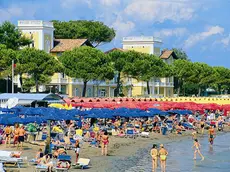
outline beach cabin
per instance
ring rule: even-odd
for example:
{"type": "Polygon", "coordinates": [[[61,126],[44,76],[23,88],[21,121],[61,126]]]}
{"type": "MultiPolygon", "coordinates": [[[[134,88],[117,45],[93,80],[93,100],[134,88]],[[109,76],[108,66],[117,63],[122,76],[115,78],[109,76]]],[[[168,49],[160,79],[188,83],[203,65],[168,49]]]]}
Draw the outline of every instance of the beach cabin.
{"type": "Polygon", "coordinates": [[[49,104],[54,103],[61,103],[61,104],[65,103],[65,102],[61,96],[57,94],[51,94],[53,93],[48,94],[44,94],[38,93],[40,94],[30,93],[13,93],[15,94],[9,93],[2,93],[4,94],[0,94],[0,107],[4,108],[8,107],[9,108],[19,105],[30,107],[47,107],[49,104]]]}

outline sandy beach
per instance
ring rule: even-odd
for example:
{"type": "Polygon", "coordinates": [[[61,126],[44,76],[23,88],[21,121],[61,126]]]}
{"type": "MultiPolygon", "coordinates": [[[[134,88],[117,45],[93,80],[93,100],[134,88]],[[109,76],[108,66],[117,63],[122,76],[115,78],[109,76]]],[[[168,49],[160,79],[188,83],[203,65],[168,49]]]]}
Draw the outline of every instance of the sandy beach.
{"type": "MultiPolygon", "coordinates": [[[[154,143],[158,144],[162,143],[166,143],[170,144],[170,142],[178,141],[187,139],[191,139],[191,131],[186,131],[181,135],[171,133],[167,135],[163,135],[154,133],[150,133],[150,137],[148,138],[137,137],[136,139],[130,138],[121,138],[114,136],[110,136],[109,152],[109,156],[105,157],[106,156],[101,156],[101,148],[96,148],[90,147],[89,143],[84,143],[81,149],[80,154],[80,158],[91,158],[90,168],[84,171],[91,172],[103,172],[112,171],[116,171],[116,166],[119,166],[121,164],[127,166],[127,168],[133,166],[135,162],[129,162],[129,158],[135,156],[138,158],[136,160],[143,158],[138,155],[138,151],[140,151],[149,147],[154,143]]],[[[41,147],[44,151],[44,147],[30,144],[25,142],[22,156],[28,159],[33,159],[37,151],[41,147]]],[[[19,171],[23,172],[34,171],[35,166],[28,166],[27,168],[15,169],[11,169],[14,171],[19,171]]],[[[72,163],[75,159],[75,154],[73,150],[68,150],[67,153],[72,156],[72,163]]],[[[13,147],[9,148],[5,148],[5,145],[1,145],[0,148],[2,150],[9,150],[13,151],[17,149],[13,147]]],[[[229,131],[229,127],[225,128],[225,132],[229,131]]],[[[69,171],[77,171],[72,169],[69,171]]]]}

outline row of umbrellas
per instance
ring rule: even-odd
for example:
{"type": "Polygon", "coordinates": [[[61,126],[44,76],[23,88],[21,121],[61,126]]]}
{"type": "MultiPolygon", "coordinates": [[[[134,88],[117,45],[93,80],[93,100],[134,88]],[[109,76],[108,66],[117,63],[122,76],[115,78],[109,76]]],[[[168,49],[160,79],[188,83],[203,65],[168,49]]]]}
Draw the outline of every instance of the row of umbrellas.
{"type": "MultiPolygon", "coordinates": [[[[226,111],[230,110],[230,104],[221,105],[214,103],[204,103],[186,102],[180,102],[164,101],[144,102],[134,102],[127,101],[123,102],[90,102],[74,103],[70,103],[71,107],[75,107],[94,108],[106,108],[113,109],[122,108],[126,108],[137,109],[146,110],[150,108],[156,108],[162,110],[178,109],[185,110],[189,110],[204,111],[205,109],[208,110],[226,110],[226,111]]],[[[63,107],[66,106],[65,104],[63,107]]]]}
{"type": "Polygon", "coordinates": [[[148,109],[147,111],[136,108],[137,109],[122,108],[118,108],[113,110],[111,109],[106,108],[98,109],[92,109],[84,111],[83,111],[76,109],[68,110],[53,108],[34,108],[19,107],[10,109],[4,108],[0,109],[1,114],[0,115],[0,124],[5,125],[12,125],[16,123],[26,124],[34,122],[41,123],[45,122],[48,120],[60,121],[63,120],[79,120],[80,115],[85,117],[83,118],[114,118],[118,116],[123,117],[130,117],[134,118],[141,117],[153,117],[156,115],[166,116],[171,114],[171,113],[184,115],[187,114],[192,114],[192,112],[187,110],[164,111],[158,109],[152,108],[148,109]]]}

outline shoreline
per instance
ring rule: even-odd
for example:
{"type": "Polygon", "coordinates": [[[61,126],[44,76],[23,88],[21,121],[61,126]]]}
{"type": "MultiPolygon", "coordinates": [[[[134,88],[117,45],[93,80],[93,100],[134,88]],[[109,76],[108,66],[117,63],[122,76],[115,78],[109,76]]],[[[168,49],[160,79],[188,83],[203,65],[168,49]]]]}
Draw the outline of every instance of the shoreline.
{"type": "MultiPolygon", "coordinates": [[[[108,156],[101,156],[101,148],[96,148],[90,147],[89,143],[84,143],[80,151],[80,158],[90,158],[90,168],[83,170],[89,172],[114,172],[118,170],[122,165],[122,169],[128,169],[136,165],[137,162],[140,161],[143,156],[146,156],[146,153],[151,150],[151,145],[155,143],[158,145],[162,143],[165,144],[169,144],[173,142],[177,142],[188,139],[191,139],[192,143],[192,134],[193,130],[187,130],[181,135],[179,135],[172,133],[165,135],[153,133],[150,133],[149,138],[136,137],[136,139],[130,138],[121,138],[114,136],[110,136],[110,143],[108,149],[108,156]]],[[[40,147],[42,148],[44,147],[28,144],[30,143],[25,143],[25,145],[23,153],[23,157],[27,156],[28,160],[34,158],[35,154],[40,147]]],[[[27,168],[20,168],[20,172],[34,171],[35,166],[30,166],[27,168]]],[[[67,152],[72,158],[73,165],[75,161],[75,154],[73,150],[68,150],[67,152]]],[[[5,145],[0,145],[0,150],[9,150],[14,151],[17,149],[12,147],[10,148],[5,148],[5,145]]],[[[226,126],[223,132],[217,132],[217,135],[227,133],[230,131],[230,127],[226,126]]],[[[207,130],[205,130],[204,136],[207,137],[207,130]]],[[[202,137],[202,134],[197,134],[198,138],[202,137]]],[[[76,171],[75,169],[70,169],[69,172],[76,171]]]]}
{"type": "MultiPolygon", "coordinates": [[[[105,172],[116,171],[119,166],[125,166],[127,170],[128,169],[134,166],[142,157],[142,156],[146,156],[146,148],[149,152],[153,143],[154,143],[158,145],[162,143],[165,144],[169,144],[173,142],[177,142],[188,139],[191,139],[191,144],[192,142],[192,132],[194,131],[186,131],[181,135],[179,135],[171,133],[167,135],[163,135],[159,134],[151,133],[149,138],[141,138],[139,137],[135,139],[128,138],[118,138],[119,142],[109,146],[109,155],[108,157],[96,156],[91,157],[91,163],[92,167],[89,169],[87,169],[87,172],[105,172]],[[129,161],[133,161],[130,164],[129,161]],[[125,139],[125,141],[120,140],[125,139]]],[[[228,126],[227,125],[224,132],[217,132],[217,135],[220,134],[230,133],[230,127],[228,126]]],[[[205,130],[205,134],[204,135],[198,134],[198,138],[205,137],[203,136],[207,137],[207,130],[205,130]]]]}

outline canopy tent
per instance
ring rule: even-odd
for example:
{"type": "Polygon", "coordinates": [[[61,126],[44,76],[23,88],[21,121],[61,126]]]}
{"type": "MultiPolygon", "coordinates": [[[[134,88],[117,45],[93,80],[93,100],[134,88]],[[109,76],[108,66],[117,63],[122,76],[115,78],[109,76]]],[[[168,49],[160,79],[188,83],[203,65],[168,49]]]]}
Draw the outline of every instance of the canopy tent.
{"type": "Polygon", "coordinates": [[[62,98],[62,97],[56,94],[49,94],[37,93],[39,94],[31,93],[2,93],[4,94],[0,94],[0,106],[2,107],[6,107],[8,104],[8,100],[13,99],[17,99],[17,105],[25,105],[32,106],[30,105],[34,104],[41,102],[44,102],[49,104],[54,103],[65,103],[65,102],[62,98]]]}

